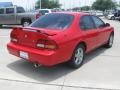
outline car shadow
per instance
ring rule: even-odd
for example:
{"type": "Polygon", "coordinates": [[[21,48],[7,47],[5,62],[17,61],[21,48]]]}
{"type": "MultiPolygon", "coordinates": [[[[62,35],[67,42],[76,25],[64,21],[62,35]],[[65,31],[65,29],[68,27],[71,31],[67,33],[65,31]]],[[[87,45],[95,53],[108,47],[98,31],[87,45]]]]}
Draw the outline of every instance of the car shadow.
{"type": "MultiPolygon", "coordinates": [[[[7,65],[8,68],[18,73],[28,77],[37,81],[44,82],[42,83],[47,83],[55,80],[65,76],[70,73],[74,71],[76,70],[74,69],[69,68],[66,64],[63,64],[57,65],[53,67],[48,67],[50,68],[46,67],[42,67],[36,68],[32,65],[34,64],[28,63],[27,61],[20,59],[22,60],[19,60],[9,64],[10,65],[7,65]]],[[[98,56],[103,53],[106,49],[102,47],[100,48],[99,48],[96,50],[86,55],[85,60],[83,66],[87,63],[91,61],[91,60],[97,56],[98,56]]]]}
{"type": "Polygon", "coordinates": [[[66,64],[62,64],[51,67],[42,67],[42,66],[38,68],[35,68],[32,63],[28,63],[28,62],[21,59],[22,60],[19,60],[8,65],[7,66],[7,67],[16,72],[23,75],[33,79],[37,81],[39,81],[43,83],[48,83],[56,80],[57,79],[64,77],[64,76],[73,71],[73,70],[66,66],[64,65],[66,64]]]}
{"type": "Polygon", "coordinates": [[[104,53],[107,49],[108,48],[103,47],[99,47],[101,48],[98,48],[95,50],[87,54],[86,53],[85,59],[83,65],[88,63],[88,62],[92,61],[92,59],[98,56],[99,56],[104,53]]]}

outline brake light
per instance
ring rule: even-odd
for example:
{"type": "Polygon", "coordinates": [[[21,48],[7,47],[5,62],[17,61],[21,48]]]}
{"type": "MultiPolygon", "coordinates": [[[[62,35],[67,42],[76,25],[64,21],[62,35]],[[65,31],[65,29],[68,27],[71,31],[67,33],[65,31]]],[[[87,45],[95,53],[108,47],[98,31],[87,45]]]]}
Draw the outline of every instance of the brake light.
{"type": "Polygon", "coordinates": [[[10,39],[11,37],[11,42],[16,42],[14,43],[18,42],[18,40],[17,35],[16,35],[11,32],[10,39]]]}
{"type": "Polygon", "coordinates": [[[20,31],[24,28],[20,27],[13,27],[13,29],[10,35],[11,41],[12,42],[17,43],[19,39],[19,36],[18,38],[20,31]]]}
{"type": "Polygon", "coordinates": [[[37,19],[42,15],[39,13],[37,14],[36,15],[36,19],[37,19]]]}
{"type": "Polygon", "coordinates": [[[11,38],[11,41],[14,42],[18,42],[18,39],[14,38],[11,38]]]}
{"type": "Polygon", "coordinates": [[[49,49],[50,49],[54,50],[58,48],[58,47],[55,41],[51,40],[47,40],[42,39],[38,40],[37,45],[38,48],[49,49]]]}
{"type": "Polygon", "coordinates": [[[17,29],[13,29],[10,35],[11,41],[12,42],[17,43],[18,41],[18,33],[17,29]]]}

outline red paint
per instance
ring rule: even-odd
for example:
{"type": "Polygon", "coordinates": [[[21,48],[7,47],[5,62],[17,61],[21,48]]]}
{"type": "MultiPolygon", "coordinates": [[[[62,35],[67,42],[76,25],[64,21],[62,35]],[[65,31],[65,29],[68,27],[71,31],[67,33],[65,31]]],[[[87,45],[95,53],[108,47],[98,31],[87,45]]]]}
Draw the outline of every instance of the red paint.
{"type": "Polygon", "coordinates": [[[86,45],[86,53],[90,52],[91,50],[95,49],[100,46],[104,44],[108,41],[110,35],[113,30],[114,32],[113,27],[110,26],[93,30],[84,31],[86,30],[81,30],[79,26],[79,19],[83,16],[89,14],[79,13],[70,13],[68,14],[74,15],[74,19],[72,25],[68,28],[65,30],[52,30],[41,28],[31,28],[33,27],[25,28],[14,28],[12,32],[11,33],[11,38],[13,37],[15,41],[10,41],[7,46],[9,53],[19,57],[19,52],[22,51],[27,52],[29,56],[29,61],[33,63],[37,63],[41,64],[45,66],[50,66],[65,62],[69,60],[70,60],[74,50],[79,43],[84,42],[86,45]],[[37,43],[43,44],[47,45],[44,47],[49,47],[49,49],[47,48],[41,48],[37,47],[37,43]],[[39,41],[42,40],[44,41],[39,41]],[[16,40],[17,38],[17,42],[16,40]]]}

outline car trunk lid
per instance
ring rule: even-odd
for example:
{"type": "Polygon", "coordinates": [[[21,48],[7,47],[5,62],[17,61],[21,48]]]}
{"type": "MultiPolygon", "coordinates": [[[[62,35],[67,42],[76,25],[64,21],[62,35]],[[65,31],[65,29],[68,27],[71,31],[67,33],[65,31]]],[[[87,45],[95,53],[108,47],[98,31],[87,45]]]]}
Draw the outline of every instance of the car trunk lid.
{"type": "Polygon", "coordinates": [[[15,43],[18,44],[31,47],[36,47],[36,44],[39,39],[48,40],[50,39],[49,36],[53,36],[57,34],[56,32],[52,32],[47,30],[35,28],[31,28],[30,27],[26,28],[14,28],[11,34],[11,39],[13,35],[13,38],[15,36],[16,37],[18,41],[15,43]]]}

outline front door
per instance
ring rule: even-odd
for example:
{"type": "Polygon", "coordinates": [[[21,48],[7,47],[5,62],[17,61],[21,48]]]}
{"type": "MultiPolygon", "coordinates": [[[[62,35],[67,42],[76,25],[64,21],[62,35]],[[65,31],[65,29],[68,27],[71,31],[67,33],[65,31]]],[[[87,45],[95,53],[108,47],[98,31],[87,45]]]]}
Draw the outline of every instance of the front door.
{"type": "Polygon", "coordinates": [[[97,47],[98,39],[98,34],[99,34],[97,30],[96,29],[95,25],[92,19],[89,15],[85,15],[87,16],[82,16],[80,20],[80,28],[82,31],[84,35],[83,35],[87,44],[87,50],[88,48],[87,52],[88,52],[96,48],[97,47]]]}
{"type": "Polygon", "coordinates": [[[107,42],[109,36],[109,32],[110,28],[106,27],[105,28],[105,23],[99,18],[96,16],[92,16],[92,18],[95,24],[96,28],[96,30],[99,32],[98,37],[98,46],[100,46],[107,42]]]}

